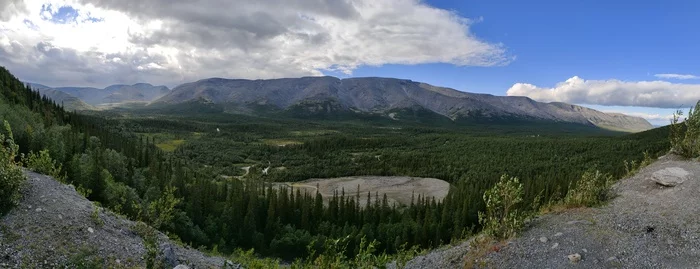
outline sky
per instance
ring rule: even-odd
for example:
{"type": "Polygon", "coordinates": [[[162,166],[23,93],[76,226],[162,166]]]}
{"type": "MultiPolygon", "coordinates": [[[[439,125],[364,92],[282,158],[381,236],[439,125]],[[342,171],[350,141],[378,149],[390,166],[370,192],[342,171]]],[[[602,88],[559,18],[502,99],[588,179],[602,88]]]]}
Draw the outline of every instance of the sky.
{"type": "Polygon", "coordinates": [[[477,0],[212,0],[203,1],[169,0],[0,0],[0,63],[22,80],[53,86],[89,86],[96,87],[143,82],[173,87],[183,83],[211,77],[250,79],[330,75],[343,78],[374,76],[409,79],[469,92],[523,96],[546,102],[558,101],[582,105],[607,112],[619,112],[643,117],[657,125],[667,124],[673,111],[690,107],[700,100],[700,35],[697,30],[700,25],[700,1],[690,0],[571,0],[493,1],[477,0]]]}

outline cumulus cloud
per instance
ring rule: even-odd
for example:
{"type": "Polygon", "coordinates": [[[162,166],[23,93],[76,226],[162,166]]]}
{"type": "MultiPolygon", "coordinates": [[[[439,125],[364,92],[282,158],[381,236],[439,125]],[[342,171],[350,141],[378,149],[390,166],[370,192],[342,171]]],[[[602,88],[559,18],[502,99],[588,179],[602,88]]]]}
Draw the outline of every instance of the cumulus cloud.
{"type": "Polygon", "coordinates": [[[4,0],[0,5],[0,60],[21,78],[51,85],[73,85],[121,83],[144,81],[171,85],[207,77],[262,78],[320,75],[328,69],[349,74],[362,65],[445,63],[461,66],[490,66],[507,64],[513,59],[501,44],[487,42],[476,37],[469,29],[474,22],[451,11],[436,8],[417,0],[212,0],[206,2],[177,0],[4,0]]]}
{"type": "Polygon", "coordinates": [[[677,74],[665,73],[663,74],[655,74],[654,76],[659,78],[668,79],[676,79],[680,80],[695,79],[700,79],[700,76],[693,75],[687,74],[677,74]]]}
{"type": "Polygon", "coordinates": [[[665,108],[680,108],[695,105],[700,98],[700,84],[684,84],[661,81],[624,81],[612,79],[608,80],[586,80],[575,76],[563,82],[559,83],[554,88],[544,88],[525,83],[515,83],[507,92],[508,96],[526,96],[539,101],[548,102],[563,102],[577,104],[616,106],[631,106],[665,108]]]}

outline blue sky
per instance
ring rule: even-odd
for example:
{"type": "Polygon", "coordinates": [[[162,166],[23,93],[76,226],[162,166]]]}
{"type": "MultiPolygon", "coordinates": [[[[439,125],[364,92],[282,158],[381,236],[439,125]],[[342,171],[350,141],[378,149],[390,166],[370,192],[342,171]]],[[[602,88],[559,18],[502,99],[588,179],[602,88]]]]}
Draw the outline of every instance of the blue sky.
{"type": "Polygon", "coordinates": [[[700,99],[699,41],[700,1],[686,0],[655,1],[603,0],[575,1],[393,0],[286,0],[281,7],[278,0],[209,0],[205,3],[192,1],[143,0],[19,0],[0,2],[0,62],[23,80],[54,86],[84,86],[103,87],[113,84],[130,84],[141,82],[173,86],[209,77],[246,78],[250,79],[329,75],[344,77],[376,76],[409,79],[469,92],[526,96],[542,102],[560,101],[584,105],[603,111],[621,112],[643,116],[656,125],[667,124],[669,115],[678,108],[686,109],[700,99]]]}
{"type": "Polygon", "coordinates": [[[475,24],[472,29],[476,36],[487,41],[503,43],[516,60],[506,66],[482,68],[459,67],[447,64],[433,64],[410,66],[363,67],[353,73],[358,76],[375,74],[394,77],[414,77],[427,82],[473,91],[504,94],[506,90],[516,82],[526,82],[538,85],[550,86],[575,75],[588,79],[653,80],[656,73],[700,73],[698,65],[700,61],[700,35],[697,30],[699,25],[700,1],[596,1],[457,1],[435,0],[426,2],[434,6],[455,11],[466,18],[484,18],[481,22],[475,24]]]}
{"type": "MultiPolygon", "coordinates": [[[[515,83],[524,82],[544,87],[550,87],[571,77],[577,76],[590,80],[619,79],[629,81],[658,80],[654,75],[667,73],[700,75],[700,35],[697,30],[700,25],[700,1],[604,1],[600,0],[582,1],[470,1],[432,0],[426,2],[436,7],[452,10],[467,18],[484,18],[471,28],[476,36],[490,42],[502,43],[516,59],[506,66],[486,67],[462,67],[449,64],[389,65],[377,67],[361,67],[353,72],[353,76],[380,76],[406,78],[465,91],[503,95],[515,83]]],[[[634,107],[586,105],[599,110],[643,113],[667,115],[675,110],[644,107],[634,107]]],[[[666,124],[666,120],[654,120],[653,124],[666,124]]],[[[682,108],[686,109],[695,103],[688,103],[682,108]]]]}

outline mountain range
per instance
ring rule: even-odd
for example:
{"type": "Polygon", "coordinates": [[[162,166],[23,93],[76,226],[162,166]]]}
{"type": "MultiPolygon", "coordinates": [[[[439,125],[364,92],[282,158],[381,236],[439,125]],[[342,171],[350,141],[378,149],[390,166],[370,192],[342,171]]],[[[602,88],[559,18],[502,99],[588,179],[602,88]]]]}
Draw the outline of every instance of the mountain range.
{"type": "MultiPolygon", "coordinates": [[[[508,120],[529,121],[545,121],[581,124],[619,131],[634,132],[652,129],[652,125],[642,118],[613,113],[605,113],[580,106],[557,102],[549,103],[538,102],[526,97],[510,96],[497,96],[464,92],[456,90],[403,79],[369,77],[341,79],[329,76],[256,80],[211,78],[183,84],[171,90],[164,86],[155,86],[143,83],[131,85],[113,85],[104,89],[73,87],[52,88],[55,90],[78,98],[88,105],[101,106],[108,104],[135,102],[147,102],[154,106],[175,106],[191,102],[198,102],[225,105],[230,113],[255,113],[259,109],[289,111],[308,116],[324,114],[371,114],[384,116],[396,120],[400,120],[417,115],[448,119],[456,122],[508,120]]],[[[49,96],[49,87],[40,89],[31,84],[51,98],[69,98],[64,96],[49,96]]]]}
{"type": "Polygon", "coordinates": [[[162,97],[171,90],[165,86],[156,86],[146,83],[139,83],[132,85],[113,85],[103,89],[88,87],[58,87],[54,88],[39,84],[29,83],[32,88],[40,92],[58,103],[63,102],[64,106],[69,110],[92,110],[99,106],[110,106],[116,104],[132,103],[135,102],[148,103],[162,97]],[[83,102],[83,104],[77,103],[74,104],[72,98],[77,98],[83,102]],[[68,104],[66,100],[72,101],[68,104]],[[63,94],[55,93],[59,92],[63,94]]]}
{"type": "Polygon", "coordinates": [[[217,104],[233,104],[239,107],[264,106],[280,109],[300,111],[308,114],[350,112],[379,114],[396,119],[420,111],[437,114],[455,121],[467,120],[506,120],[511,119],[576,123],[620,131],[636,132],[654,128],[646,119],[620,114],[610,114],[579,106],[556,102],[552,103],[538,102],[526,97],[508,96],[496,96],[463,92],[448,88],[434,86],[424,83],[392,78],[355,78],[341,79],[333,77],[304,77],[266,80],[253,80],[213,78],[180,85],[153,103],[174,104],[195,101],[211,102],[217,104]]]}

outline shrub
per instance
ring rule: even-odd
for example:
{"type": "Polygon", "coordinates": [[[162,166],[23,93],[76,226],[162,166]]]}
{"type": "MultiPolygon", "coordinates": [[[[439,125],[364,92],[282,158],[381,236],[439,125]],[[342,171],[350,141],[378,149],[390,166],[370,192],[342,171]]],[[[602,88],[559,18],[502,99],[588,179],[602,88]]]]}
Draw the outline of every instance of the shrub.
{"type": "Polygon", "coordinates": [[[62,169],[62,165],[60,164],[57,165],[55,160],[52,159],[50,155],[48,150],[40,150],[39,154],[35,154],[34,152],[30,152],[27,157],[23,161],[27,168],[35,172],[51,176],[57,180],[64,183],[66,178],[64,174],[61,173],[62,169]]]}
{"type": "Polygon", "coordinates": [[[523,201],[523,186],[519,181],[517,177],[510,177],[507,175],[503,175],[495,186],[485,192],[483,198],[486,204],[486,212],[479,212],[479,222],[483,227],[485,233],[498,239],[505,239],[513,237],[522,229],[526,216],[524,213],[517,210],[517,205],[523,201]]]}
{"type": "Polygon", "coordinates": [[[625,174],[622,178],[629,177],[630,177],[634,175],[641,169],[651,164],[653,161],[650,155],[647,151],[646,152],[645,150],[643,159],[638,163],[637,161],[630,161],[624,160],[623,162],[625,169],[625,174]]]}
{"type": "Polygon", "coordinates": [[[18,164],[15,160],[17,155],[18,147],[14,142],[12,131],[8,122],[4,121],[5,132],[7,137],[3,134],[0,134],[0,141],[5,141],[0,149],[0,214],[3,214],[7,212],[18,203],[21,197],[20,189],[22,185],[26,180],[25,176],[18,164]]]}
{"type": "Polygon", "coordinates": [[[174,218],[175,208],[180,202],[181,200],[175,197],[174,192],[175,194],[176,188],[174,187],[167,187],[160,198],[155,201],[151,202],[148,207],[148,211],[150,223],[152,226],[158,229],[161,229],[170,224],[173,218],[174,218]]]}
{"type": "Polygon", "coordinates": [[[583,206],[587,207],[599,205],[610,198],[610,188],[613,182],[612,176],[600,173],[602,172],[589,170],[583,174],[580,180],[576,184],[575,188],[570,187],[568,192],[564,199],[564,203],[566,207],[579,207],[583,206]]]}
{"type": "Polygon", "coordinates": [[[376,268],[375,265],[385,265],[391,261],[390,257],[384,253],[375,253],[377,249],[375,248],[380,244],[377,240],[373,240],[370,242],[364,237],[362,237],[361,240],[358,253],[355,256],[354,261],[353,268],[376,268]]]}
{"type": "Polygon", "coordinates": [[[679,122],[680,118],[683,114],[679,109],[674,115],[671,124],[670,136],[669,139],[671,143],[671,150],[672,152],[688,158],[694,158],[700,156],[700,102],[699,100],[695,107],[691,107],[689,111],[688,116],[683,122],[679,122]]]}

